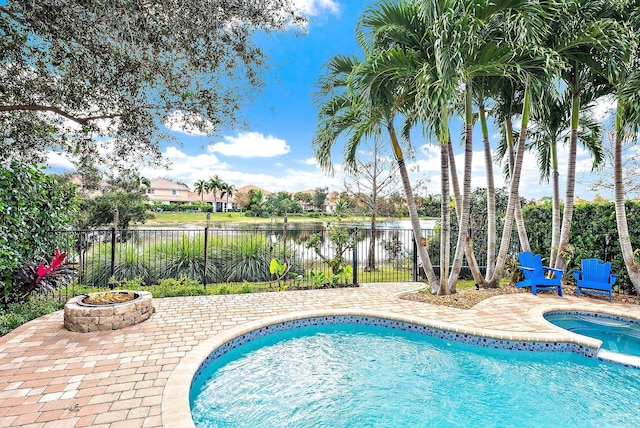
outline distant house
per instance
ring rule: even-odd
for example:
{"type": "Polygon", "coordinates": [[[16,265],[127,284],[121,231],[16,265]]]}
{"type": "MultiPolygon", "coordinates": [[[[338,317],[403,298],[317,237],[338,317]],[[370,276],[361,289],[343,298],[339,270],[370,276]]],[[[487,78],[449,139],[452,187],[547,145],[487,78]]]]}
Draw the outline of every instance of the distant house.
{"type": "Polygon", "coordinates": [[[187,186],[175,183],[169,180],[161,178],[155,178],[150,181],[150,185],[147,191],[149,200],[153,202],[164,203],[184,204],[192,202],[189,196],[190,191],[187,186]]]}
{"type": "Polygon", "coordinates": [[[82,177],[79,175],[73,175],[69,181],[73,184],[77,186],[76,189],[78,195],[83,199],[93,199],[104,194],[109,188],[109,184],[105,181],[101,179],[99,183],[97,183],[97,187],[88,188],[84,185],[82,177]]]}
{"type": "Polygon", "coordinates": [[[310,211],[314,211],[313,199],[307,200],[309,201],[296,199],[294,194],[299,193],[304,193],[308,194],[312,198],[315,193],[315,189],[310,189],[299,192],[296,192],[292,195],[294,200],[296,200],[301,206],[304,212],[310,211]]]}
{"type": "Polygon", "coordinates": [[[220,191],[217,192],[214,199],[214,195],[212,192],[208,192],[201,194],[196,193],[198,192],[189,192],[189,199],[191,203],[200,202],[204,202],[213,205],[215,201],[216,205],[215,212],[224,212],[238,208],[234,195],[237,193],[237,189],[228,199],[228,206],[227,203],[227,195],[220,191]]]}
{"type": "Polygon", "coordinates": [[[335,211],[340,198],[340,193],[336,191],[332,191],[328,193],[327,194],[323,208],[324,212],[330,213],[334,213],[335,211]]]}
{"type": "Polygon", "coordinates": [[[262,192],[264,196],[269,195],[274,193],[269,191],[253,185],[246,185],[239,188],[237,188],[236,192],[242,193],[246,193],[248,194],[250,190],[257,190],[262,192]]]}

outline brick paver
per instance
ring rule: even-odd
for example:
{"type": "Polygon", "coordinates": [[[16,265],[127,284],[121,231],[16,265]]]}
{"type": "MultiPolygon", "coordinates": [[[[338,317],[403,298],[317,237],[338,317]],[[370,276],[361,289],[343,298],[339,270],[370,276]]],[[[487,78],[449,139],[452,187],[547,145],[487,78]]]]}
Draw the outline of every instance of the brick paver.
{"type": "Polygon", "coordinates": [[[167,398],[165,386],[184,375],[177,372],[197,349],[215,336],[280,317],[300,317],[321,312],[354,313],[368,313],[409,320],[443,328],[494,337],[528,340],[576,340],[576,336],[559,329],[544,320],[541,314],[552,309],[593,310],[640,319],[640,305],[614,304],[598,299],[570,296],[518,294],[497,296],[482,302],[468,311],[399,299],[397,295],[417,288],[420,284],[410,283],[367,284],[358,288],[233,295],[185,297],[153,300],[157,312],[144,323],[116,331],[88,333],[74,333],[64,329],[62,310],[32,321],[0,339],[0,426],[83,427],[87,426],[132,427],[189,426],[180,413],[182,402],[174,402],[167,398]]]}

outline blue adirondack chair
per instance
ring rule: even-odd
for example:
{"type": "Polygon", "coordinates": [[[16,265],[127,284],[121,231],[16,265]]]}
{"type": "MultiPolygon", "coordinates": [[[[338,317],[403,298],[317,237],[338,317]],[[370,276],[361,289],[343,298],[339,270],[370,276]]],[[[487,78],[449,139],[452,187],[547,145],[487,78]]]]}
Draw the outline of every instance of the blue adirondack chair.
{"type": "Polygon", "coordinates": [[[574,270],[574,276],[577,282],[576,297],[581,293],[587,293],[608,296],[611,303],[612,300],[612,288],[619,275],[610,274],[611,267],[611,263],[598,259],[583,259],[581,263],[582,271],[574,270]]]}
{"type": "Polygon", "coordinates": [[[559,269],[543,266],[540,254],[535,254],[531,252],[522,252],[518,254],[519,265],[518,268],[522,270],[525,278],[523,281],[516,283],[516,287],[531,287],[533,295],[537,295],[537,290],[546,290],[557,291],[559,296],[562,296],[562,285],[561,283],[563,271],[559,269]],[[544,273],[548,271],[556,273],[554,278],[547,278],[544,273]]]}

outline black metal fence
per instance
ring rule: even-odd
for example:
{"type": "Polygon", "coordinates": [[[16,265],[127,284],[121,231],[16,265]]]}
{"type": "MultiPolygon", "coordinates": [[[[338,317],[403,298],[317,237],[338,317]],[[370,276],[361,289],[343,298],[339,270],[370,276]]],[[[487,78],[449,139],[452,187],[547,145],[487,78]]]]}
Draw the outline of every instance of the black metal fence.
{"type": "MultiPolygon", "coordinates": [[[[196,229],[130,229],[125,231],[116,229],[61,231],[58,236],[58,248],[69,253],[69,259],[77,263],[77,282],[86,286],[105,287],[113,280],[127,280],[138,278],[146,284],[154,284],[164,279],[187,277],[205,284],[236,283],[248,282],[255,283],[275,281],[304,285],[320,286],[327,283],[340,284],[400,281],[414,281],[423,279],[412,231],[404,229],[378,229],[372,234],[370,229],[347,228],[349,239],[343,251],[329,239],[329,230],[289,230],[285,227],[277,230],[249,229],[244,230],[208,228],[196,229]],[[312,239],[320,243],[314,247],[308,245],[312,239]]],[[[433,265],[439,261],[439,235],[432,230],[423,230],[433,265]]],[[[479,251],[478,263],[484,267],[484,252],[479,251]]],[[[517,242],[513,252],[517,252],[517,242]]]]}

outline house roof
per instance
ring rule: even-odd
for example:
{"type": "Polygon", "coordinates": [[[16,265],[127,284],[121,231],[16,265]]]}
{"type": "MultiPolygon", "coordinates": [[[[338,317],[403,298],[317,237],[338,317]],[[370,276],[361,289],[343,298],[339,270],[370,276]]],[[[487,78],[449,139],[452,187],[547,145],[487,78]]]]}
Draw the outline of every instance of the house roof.
{"type": "Polygon", "coordinates": [[[150,189],[175,190],[189,190],[187,186],[180,184],[175,183],[169,180],[162,178],[155,178],[150,181],[150,189]]]}
{"type": "Polygon", "coordinates": [[[272,194],[274,193],[269,191],[253,185],[248,185],[237,188],[236,192],[247,193],[251,190],[255,189],[260,191],[264,194],[272,194]]]}
{"type": "MultiPolygon", "coordinates": [[[[188,196],[190,201],[195,202],[203,201],[208,202],[214,203],[214,194],[210,192],[206,192],[201,195],[196,192],[189,192],[188,196]]],[[[227,202],[227,197],[226,193],[223,197],[221,190],[216,194],[217,202],[227,202]]],[[[229,203],[235,202],[233,195],[228,197],[229,203]]],[[[234,194],[235,196],[235,191],[234,194]]]]}

